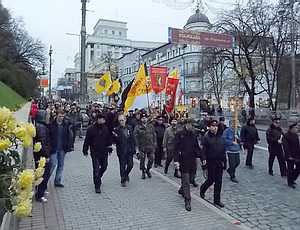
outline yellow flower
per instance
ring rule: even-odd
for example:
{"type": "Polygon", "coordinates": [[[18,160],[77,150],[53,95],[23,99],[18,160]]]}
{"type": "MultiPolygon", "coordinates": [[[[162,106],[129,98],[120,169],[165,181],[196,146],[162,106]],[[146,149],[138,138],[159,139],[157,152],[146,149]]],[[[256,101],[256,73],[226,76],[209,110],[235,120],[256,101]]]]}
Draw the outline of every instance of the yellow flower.
{"type": "Polygon", "coordinates": [[[35,152],[40,152],[42,148],[42,146],[40,142],[36,142],[38,143],[35,143],[33,152],[34,151],[35,152]]]}
{"type": "Polygon", "coordinates": [[[0,110],[0,124],[3,124],[7,122],[7,120],[9,120],[12,116],[13,118],[12,112],[8,109],[5,107],[1,107],[0,110]]]}
{"type": "Polygon", "coordinates": [[[24,126],[20,126],[15,129],[14,133],[17,138],[23,140],[26,135],[26,128],[24,126]]]}
{"type": "Polygon", "coordinates": [[[15,214],[16,216],[21,218],[26,217],[28,217],[31,213],[32,209],[32,205],[31,200],[23,200],[25,201],[21,201],[15,208],[15,214]]]}
{"type": "Polygon", "coordinates": [[[17,202],[21,202],[25,200],[30,200],[32,198],[33,194],[34,193],[30,190],[21,190],[17,196],[17,202]]]}
{"type": "Polygon", "coordinates": [[[1,151],[5,150],[9,148],[11,144],[11,141],[8,139],[0,139],[0,151],[1,151]]]}
{"type": "Polygon", "coordinates": [[[28,148],[32,145],[32,137],[31,137],[27,135],[26,135],[22,141],[23,141],[23,147],[28,148]]]}
{"type": "Polygon", "coordinates": [[[38,179],[34,182],[34,185],[37,186],[43,181],[43,177],[42,177],[38,179]]]}
{"type": "Polygon", "coordinates": [[[18,181],[19,188],[22,190],[32,189],[34,178],[34,171],[30,169],[28,169],[24,170],[24,171],[20,173],[18,181]]]}
{"type": "Polygon", "coordinates": [[[36,135],[36,130],[33,124],[29,123],[26,125],[26,130],[28,134],[32,137],[35,137],[36,135]]]}
{"type": "Polygon", "coordinates": [[[36,180],[42,177],[44,173],[44,170],[46,169],[42,168],[37,168],[35,171],[35,178],[36,180]]]}
{"type": "Polygon", "coordinates": [[[41,157],[39,161],[38,168],[44,168],[46,163],[46,158],[45,157],[41,157]]]}

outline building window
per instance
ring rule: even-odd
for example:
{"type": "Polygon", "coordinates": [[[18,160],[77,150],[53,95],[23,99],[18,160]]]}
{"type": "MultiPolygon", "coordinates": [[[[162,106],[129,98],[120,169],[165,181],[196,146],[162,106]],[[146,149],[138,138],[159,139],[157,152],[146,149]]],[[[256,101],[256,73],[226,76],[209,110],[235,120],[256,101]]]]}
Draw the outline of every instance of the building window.
{"type": "Polygon", "coordinates": [[[120,30],[119,32],[119,36],[122,36],[122,32],[120,30]]]}
{"type": "Polygon", "coordinates": [[[182,54],[181,53],[181,48],[179,48],[178,51],[178,55],[182,54]]]}
{"type": "Polygon", "coordinates": [[[170,52],[167,52],[167,59],[171,58],[170,57],[170,52]]]}
{"type": "Polygon", "coordinates": [[[175,50],[171,51],[173,52],[173,57],[175,57],[175,50]]]}
{"type": "Polygon", "coordinates": [[[113,29],[112,31],[112,35],[115,35],[115,31],[113,29]]]}

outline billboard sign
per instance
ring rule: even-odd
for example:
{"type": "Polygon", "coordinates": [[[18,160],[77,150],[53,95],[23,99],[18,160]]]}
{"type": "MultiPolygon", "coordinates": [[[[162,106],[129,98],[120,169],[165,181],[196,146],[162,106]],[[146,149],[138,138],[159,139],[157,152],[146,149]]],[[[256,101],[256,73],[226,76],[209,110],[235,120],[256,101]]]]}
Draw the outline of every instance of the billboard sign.
{"type": "Polygon", "coordinates": [[[181,29],[178,29],[169,27],[168,33],[169,35],[169,43],[182,44],[200,45],[201,46],[216,48],[220,48],[229,49],[233,47],[233,38],[231,35],[215,33],[207,32],[200,32],[181,29]]]}
{"type": "Polygon", "coordinates": [[[48,78],[41,78],[40,81],[40,87],[43,88],[48,88],[48,84],[49,84],[48,78]]]}

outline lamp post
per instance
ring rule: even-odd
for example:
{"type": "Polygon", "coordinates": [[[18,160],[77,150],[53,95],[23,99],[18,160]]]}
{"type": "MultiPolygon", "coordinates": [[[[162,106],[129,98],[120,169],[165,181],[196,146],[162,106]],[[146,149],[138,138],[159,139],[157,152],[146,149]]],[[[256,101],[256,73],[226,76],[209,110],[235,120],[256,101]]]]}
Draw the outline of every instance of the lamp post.
{"type": "Polygon", "coordinates": [[[80,86],[81,98],[82,102],[85,102],[87,94],[87,81],[85,73],[85,66],[86,48],[86,8],[87,0],[81,0],[82,4],[82,16],[81,35],[81,59],[80,78],[80,86]]]}
{"type": "Polygon", "coordinates": [[[52,45],[50,45],[49,54],[50,61],[49,62],[49,97],[51,100],[52,96],[51,91],[52,83],[51,85],[52,73],[52,55],[53,51],[52,49],[52,45]]]}

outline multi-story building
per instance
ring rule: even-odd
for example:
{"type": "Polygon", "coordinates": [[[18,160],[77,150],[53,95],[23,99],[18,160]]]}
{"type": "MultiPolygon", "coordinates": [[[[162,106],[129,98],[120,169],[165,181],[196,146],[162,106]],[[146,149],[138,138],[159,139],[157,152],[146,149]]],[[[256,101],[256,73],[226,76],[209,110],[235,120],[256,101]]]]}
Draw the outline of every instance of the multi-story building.
{"type": "MultiPolygon", "coordinates": [[[[112,20],[100,19],[95,26],[92,35],[87,36],[86,45],[86,72],[91,73],[101,74],[108,70],[110,70],[117,65],[117,59],[121,58],[124,54],[129,53],[135,50],[150,50],[164,44],[159,42],[137,41],[131,40],[127,38],[127,23],[119,21],[112,20]]],[[[98,98],[93,92],[95,90],[94,79],[88,79],[88,93],[90,100],[94,100],[98,98]]],[[[78,65],[79,64],[80,56],[76,55],[75,59],[75,63],[78,65]]]]}

